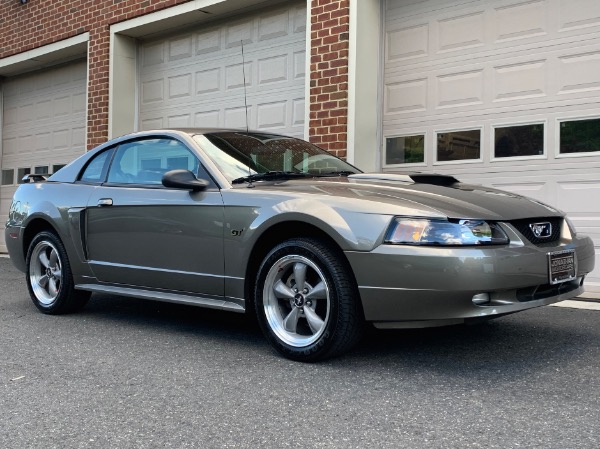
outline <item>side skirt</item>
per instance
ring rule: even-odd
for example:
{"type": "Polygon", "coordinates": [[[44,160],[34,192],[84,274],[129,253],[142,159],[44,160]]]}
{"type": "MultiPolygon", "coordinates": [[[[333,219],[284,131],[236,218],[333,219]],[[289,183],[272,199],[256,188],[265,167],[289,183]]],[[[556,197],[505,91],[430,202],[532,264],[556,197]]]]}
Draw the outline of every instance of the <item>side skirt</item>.
{"type": "Polygon", "coordinates": [[[183,304],[230,311],[241,313],[245,312],[244,300],[239,298],[215,299],[195,296],[178,293],[150,290],[119,286],[94,284],[79,284],[74,288],[99,293],[111,294],[159,301],[183,304]]]}

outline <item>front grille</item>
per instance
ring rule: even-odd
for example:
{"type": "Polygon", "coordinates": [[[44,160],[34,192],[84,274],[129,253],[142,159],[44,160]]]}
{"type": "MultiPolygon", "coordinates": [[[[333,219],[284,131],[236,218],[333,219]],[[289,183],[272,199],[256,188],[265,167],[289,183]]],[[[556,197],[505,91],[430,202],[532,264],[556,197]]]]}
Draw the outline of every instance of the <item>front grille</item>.
{"type": "Polygon", "coordinates": [[[517,299],[521,302],[526,302],[556,296],[575,290],[581,286],[581,278],[570,281],[554,285],[550,284],[547,284],[524,288],[518,289],[516,292],[517,299]]]}
{"type": "Polygon", "coordinates": [[[515,220],[508,222],[512,225],[528,240],[535,245],[541,245],[555,242],[559,240],[561,233],[561,227],[563,223],[563,218],[559,217],[542,218],[515,220]],[[542,223],[544,222],[549,222],[552,227],[552,231],[551,236],[544,238],[539,238],[534,235],[529,224],[542,223]]]}

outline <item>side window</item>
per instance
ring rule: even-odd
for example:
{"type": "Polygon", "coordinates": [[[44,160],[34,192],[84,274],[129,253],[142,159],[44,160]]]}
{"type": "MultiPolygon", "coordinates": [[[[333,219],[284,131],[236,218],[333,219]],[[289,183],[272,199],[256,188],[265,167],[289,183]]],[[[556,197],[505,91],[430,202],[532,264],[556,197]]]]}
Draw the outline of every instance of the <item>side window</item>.
{"type": "Polygon", "coordinates": [[[198,160],[185,145],[175,139],[160,138],[139,140],[120,145],[117,150],[108,174],[108,183],[157,185],[161,185],[163,173],[175,169],[184,169],[189,170],[197,174],[199,165],[198,160]]]}
{"type": "Polygon", "coordinates": [[[113,151],[112,150],[105,151],[99,154],[93,159],[89,163],[80,177],[80,181],[95,183],[103,182],[105,173],[105,169],[107,162],[110,158],[113,151]]]}

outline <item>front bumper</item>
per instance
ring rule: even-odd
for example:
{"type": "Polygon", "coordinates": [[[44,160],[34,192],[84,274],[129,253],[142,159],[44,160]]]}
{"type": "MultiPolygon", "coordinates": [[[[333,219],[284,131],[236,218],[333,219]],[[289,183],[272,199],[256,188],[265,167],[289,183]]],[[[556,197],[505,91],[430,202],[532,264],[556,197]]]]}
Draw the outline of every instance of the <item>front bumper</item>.
{"type": "Polygon", "coordinates": [[[460,323],[465,321],[490,318],[552,303],[571,298],[583,293],[583,281],[586,274],[593,270],[595,258],[593,244],[590,238],[581,236],[544,247],[527,244],[512,244],[501,247],[440,247],[381,245],[371,252],[345,252],[353,269],[358,285],[366,320],[371,321],[378,327],[425,327],[460,323]],[[549,285],[548,253],[574,249],[577,266],[577,279],[554,286],[549,285]],[[482,306],[473,302],[473,296],[487,294],[491,300],[482,306]]]}

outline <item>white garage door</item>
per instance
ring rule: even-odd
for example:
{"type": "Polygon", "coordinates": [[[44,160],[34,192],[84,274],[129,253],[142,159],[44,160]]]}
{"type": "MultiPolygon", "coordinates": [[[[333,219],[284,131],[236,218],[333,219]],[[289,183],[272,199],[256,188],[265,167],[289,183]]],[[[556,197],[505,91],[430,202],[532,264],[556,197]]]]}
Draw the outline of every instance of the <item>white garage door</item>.
{"type": "Polygon", "coordinates": [[[205,24],[182,34],[165,39],[142,43],[141,51],[140,129],[150,129],[168,127],[219,127],[246,128],[243,67],[245,70],[249,124],[250,129],[269,130],[302,137],[304,128],[305,84],[306,2],[286,2],[286,6],[271,8],[210,25],[205,24]],[[242,40],[245,57],[245,67],[242,63],[242,40]]]}
{"type": "Polygon", "coordinates": [[[587,291],[600,292],[600,2],[596,0],[487,0],[483,1],[437,0],[387,0],[385,7],[385,37],[383,136],[383,165],[385,170],[394,171],[410,169],[454,174],[461,180],[480,183],[527,195],[554,205],[570,214],[579,231],[591,235],[596,244],[596,270],[587,280],[587,291]]]}
{"type": "MultiPolygon", "coordinates": [[[[13,193],[22,177],[29,173],[52,173],[85,152],[85,123],[87,63],[83,60],[73,63],[55,68],[8,78],[2,81],[3,112],[2,119],[2,156],[1,160],[2,176],[0,190],[0,222],[5,224],[13,193]]],[[[3,232],[0,238],[0,251],[5,251],[3,232]]]]}

